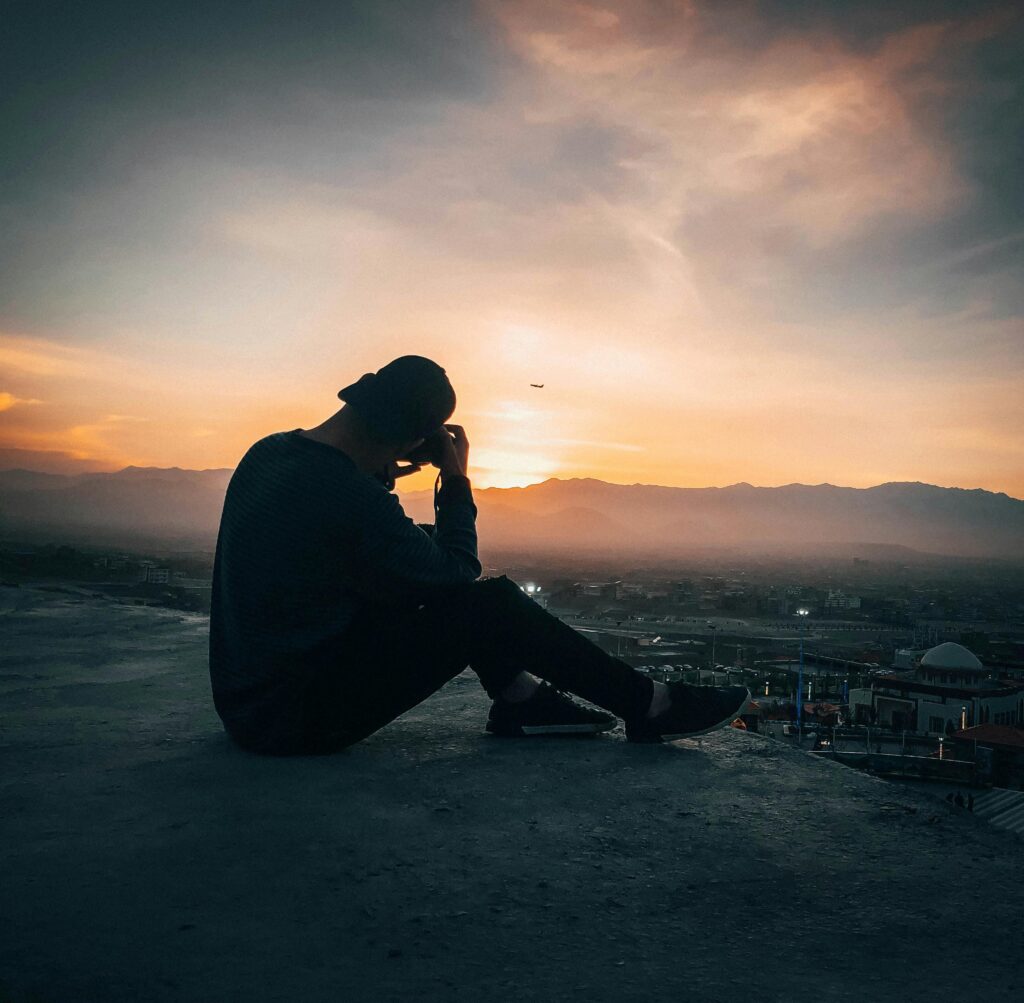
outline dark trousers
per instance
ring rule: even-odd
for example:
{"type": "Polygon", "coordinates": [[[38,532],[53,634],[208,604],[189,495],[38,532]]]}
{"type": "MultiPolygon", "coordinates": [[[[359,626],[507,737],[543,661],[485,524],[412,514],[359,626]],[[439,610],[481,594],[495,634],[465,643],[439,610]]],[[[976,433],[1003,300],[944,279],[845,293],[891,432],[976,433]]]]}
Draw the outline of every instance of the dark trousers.
{"type": "Polygon", "coordinates": [[[331,752],[360,741],[427,698],[469,665],[476,673],[489,696],[496,697],[520,672],[527,671],[624,719],[644,715],[654,692],[651,682],[623,662],[607,654],[539,606],[504,575],[444,590],[423,601],[418,608],[370,613],[350,628],[337,654],[337,662],[319,671],[310,683],[303,704],[304,752],[331,752]]]}

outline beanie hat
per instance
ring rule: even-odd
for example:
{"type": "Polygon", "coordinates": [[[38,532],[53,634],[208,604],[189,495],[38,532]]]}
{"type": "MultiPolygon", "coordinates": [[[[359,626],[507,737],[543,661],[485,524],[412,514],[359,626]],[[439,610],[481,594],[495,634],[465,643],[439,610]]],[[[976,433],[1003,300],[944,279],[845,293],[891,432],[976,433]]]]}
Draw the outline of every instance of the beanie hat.
{"type": "Polygon", "coordinates": [[[359,380],[338,392],[338,397],[354,408],[376,434],[389,441],[404,442],[424,438],[439,428],[453,413],[456,403],[456,395],[442,367],[422,356],[408,355],[397,358],[376,372],[363,375],[359,380]]]}

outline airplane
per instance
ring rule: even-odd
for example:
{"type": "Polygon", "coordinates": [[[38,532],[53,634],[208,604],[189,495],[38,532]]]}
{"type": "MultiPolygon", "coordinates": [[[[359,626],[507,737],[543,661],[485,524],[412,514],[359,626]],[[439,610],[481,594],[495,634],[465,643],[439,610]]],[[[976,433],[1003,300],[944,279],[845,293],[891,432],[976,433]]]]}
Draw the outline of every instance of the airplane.
{"type": "Polygon", "coordinates": [[[536,388],[543,388],[545,384],[532,384],[531,382],[530,386],[536,388]]]}

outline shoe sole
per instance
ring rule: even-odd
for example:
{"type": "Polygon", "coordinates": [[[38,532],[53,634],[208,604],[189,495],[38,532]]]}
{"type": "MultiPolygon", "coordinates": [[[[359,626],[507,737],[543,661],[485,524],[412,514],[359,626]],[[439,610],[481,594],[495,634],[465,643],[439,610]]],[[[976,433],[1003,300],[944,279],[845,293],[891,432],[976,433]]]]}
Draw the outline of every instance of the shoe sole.
{"type": "Polygon", "coordinates": [[[617,723],[613,721],[606,724],[597,724],[520,726],[519,730],[514,732],[504,732],[494,729],[489,721],[486,727],[487,732],[503,737],[518,737],[544,735],[568,735],[597,734],[614,729],[617,723]]]}
{"type": "Polygon", "coordinates": [[[696,737],[715,731],[727,726],[743,714],[749,707],[752,701],[752,697],[748,691],[748,696],[736,711],[717,723],[701,730],[675,734],[664,734],[660,737],[662,742],[667,742],[696,737]]]}

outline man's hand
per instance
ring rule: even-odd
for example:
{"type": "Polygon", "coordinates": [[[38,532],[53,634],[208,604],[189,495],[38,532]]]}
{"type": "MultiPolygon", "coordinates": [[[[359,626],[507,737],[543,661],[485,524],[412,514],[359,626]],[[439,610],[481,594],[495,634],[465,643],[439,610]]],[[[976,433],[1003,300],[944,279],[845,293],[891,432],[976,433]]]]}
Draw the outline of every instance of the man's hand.
{"type": "Polygon", "coordinates": [[[451,434],[445,437],[439,467],[442,478],[455,475],[466,476],[468,465],[469,444],[464,428],[459,425],[448,424],[443,427],[451,434]]]}
{"type": "Polygon", "coordinates": [[[418,473],[424,468],[418,463],[411,463],[407,466],[398,466],[398,460],[392,460],[388,465],[388,472],[396,480],[400,477],[407,477],[412,473],[418,473]]]}
{"type": "Polygon", "coordinates": [[[401,466],[395,461],[391,461],[381,470],[375,474],[376,478],[383,484],[388,491],[394,490],[396,479],[402,477],[418,472],[422,467],[416,464],[412,464],[405,466],[401,466]]]}

